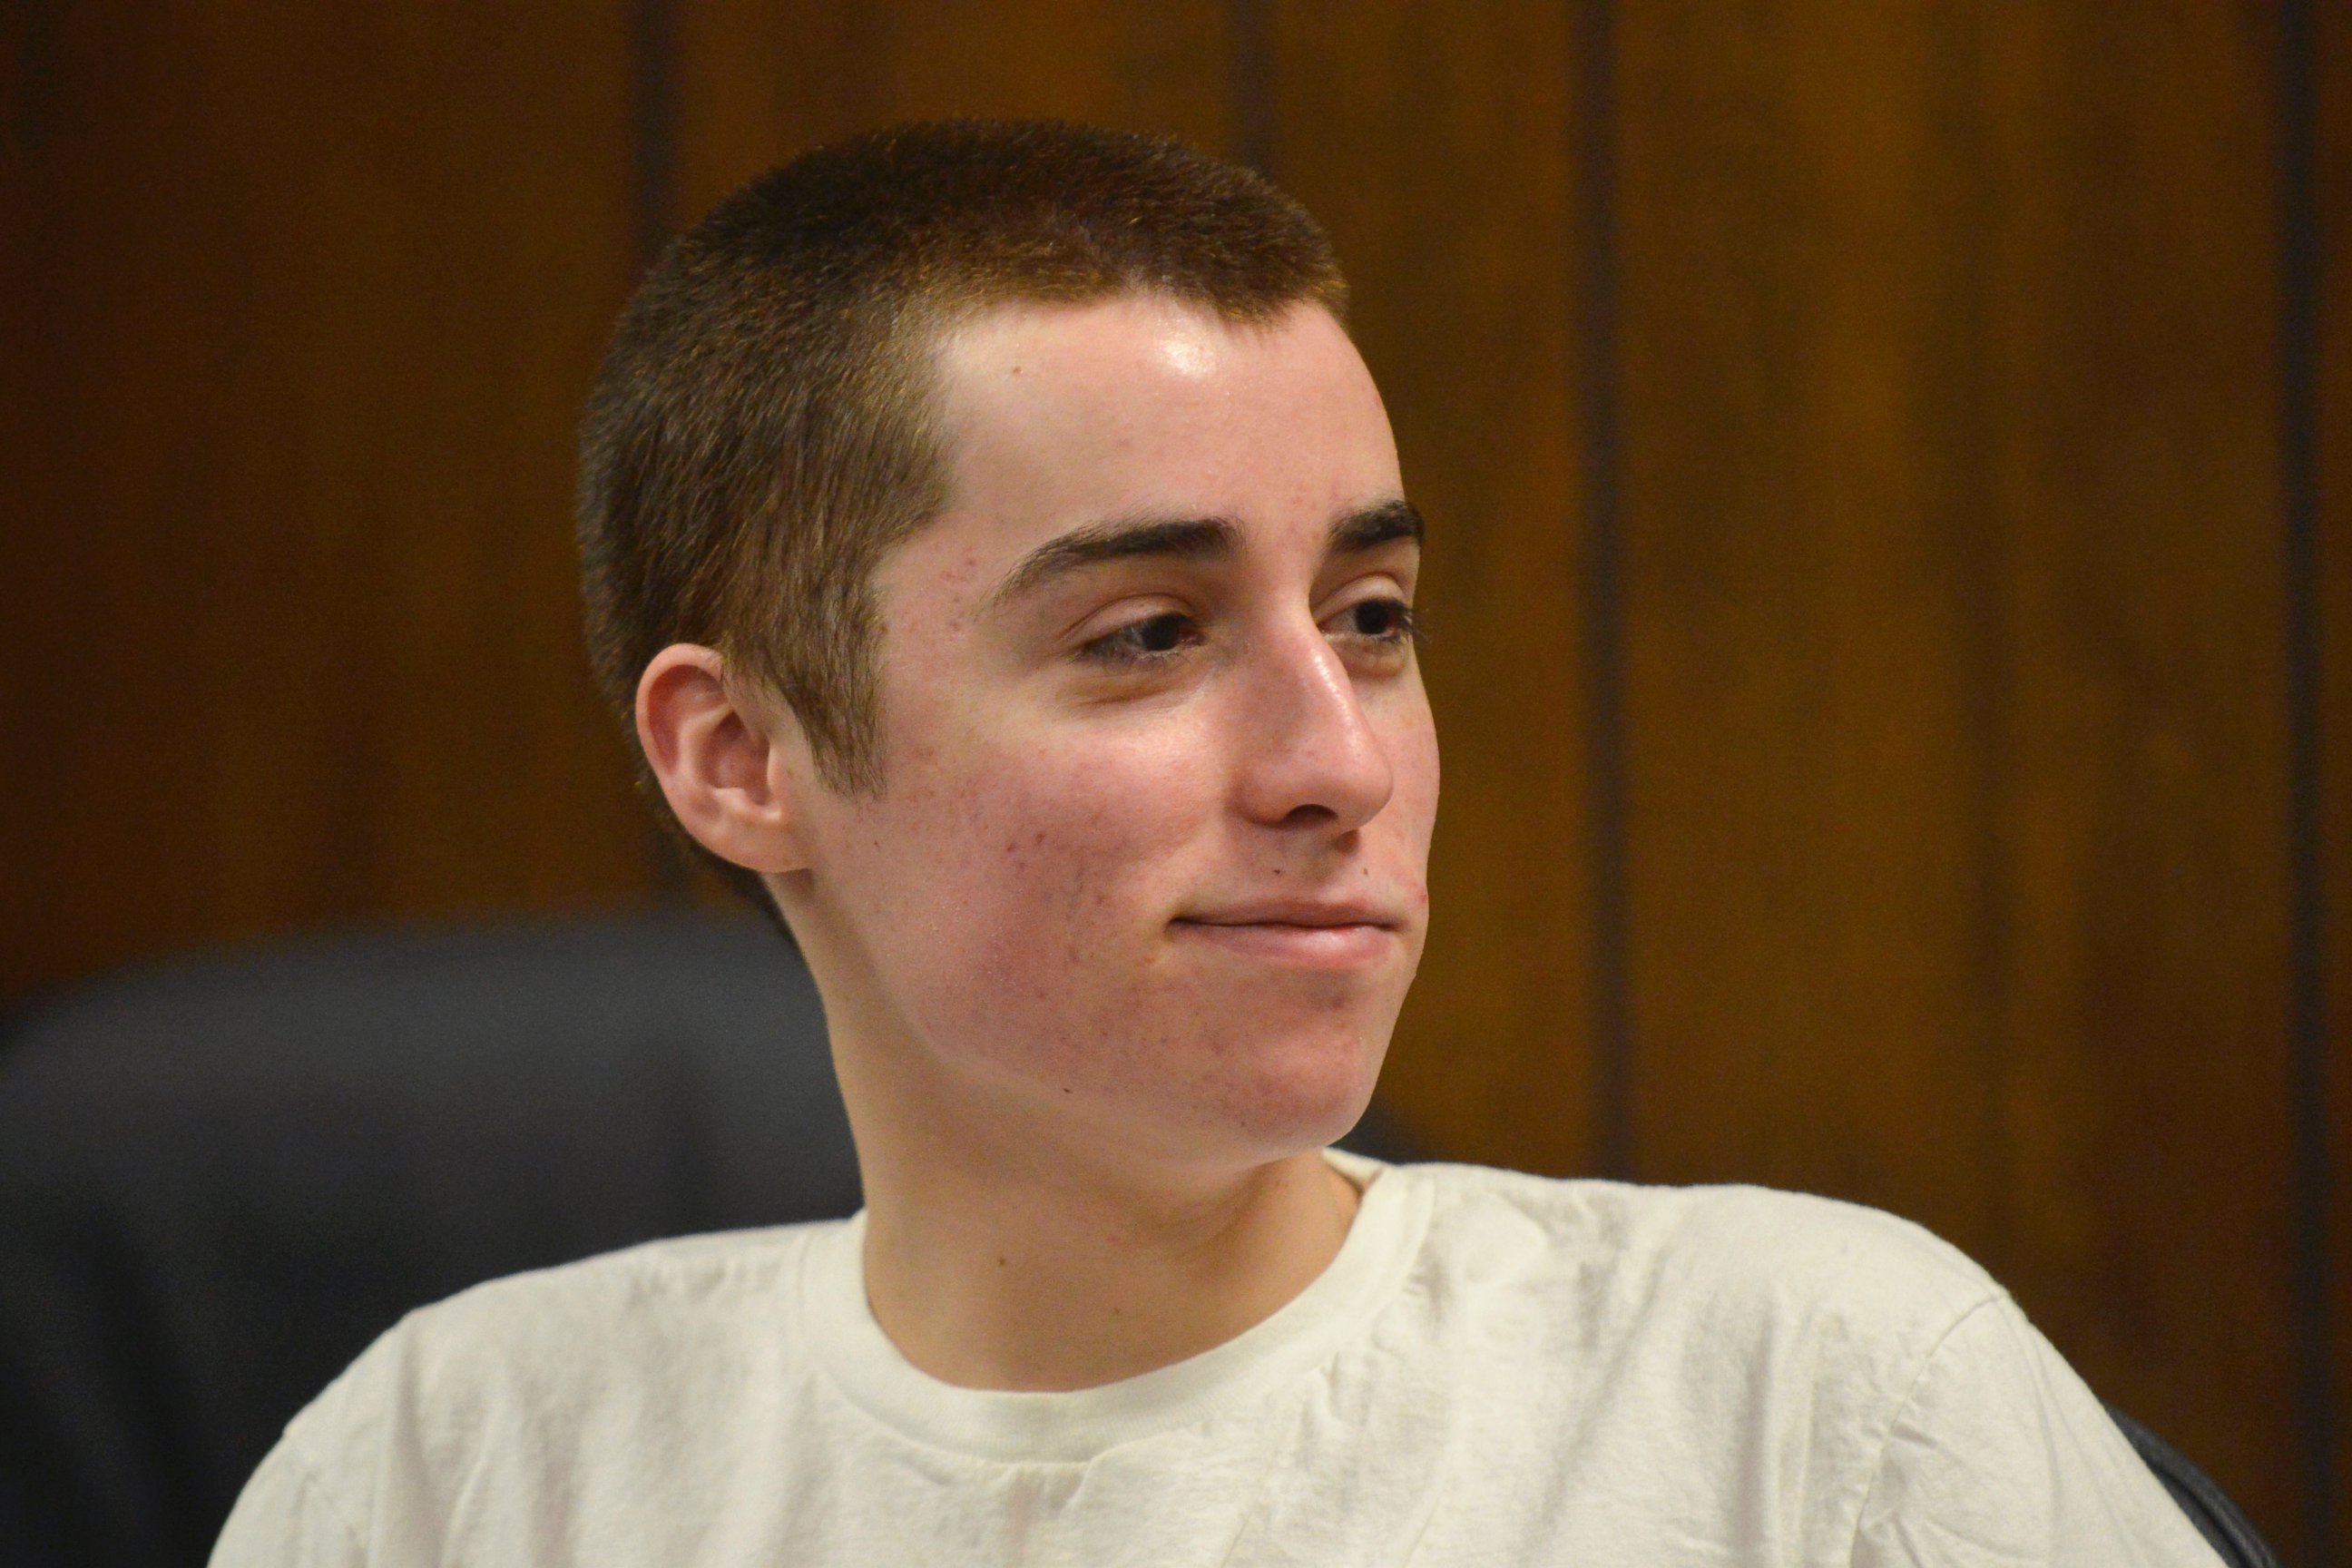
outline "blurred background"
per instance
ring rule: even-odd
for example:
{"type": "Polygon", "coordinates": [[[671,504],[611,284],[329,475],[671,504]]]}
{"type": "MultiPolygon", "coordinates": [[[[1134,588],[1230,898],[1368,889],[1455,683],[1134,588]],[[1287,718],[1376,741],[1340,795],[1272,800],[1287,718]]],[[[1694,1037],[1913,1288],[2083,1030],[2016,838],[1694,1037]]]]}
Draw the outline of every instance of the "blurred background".
{"type": "Polygon", "coordinates": [[[1432,5],[1395,0],[1002,0],[989,5],[673,0],[460,7],[187,0],[170,8],[26,0],[0,12],[0,1009],[182,949],[393,922],[581,912],[709,898],[656,847],[577,650],[570,521],[573,421],[611,321],[653,251],[740,181],[822,139],[911,116],[1037,113],[1174,132],[1268,170],[1333,231],[1430,537],[1428,670],[1446,753],[1432,944],[1384,1085],[1395,1121],[1432,1153],[1561,1173],[1765,1183],[1854,1198],[1920,1220],[1986,1262],[2100,1393],[2168,1435],[2233,1493],[2294,1562],[2335,1560],[2335,1496],[2352,1477],[2352,16],[2321,2],[1588,0],[1432,5]]]}

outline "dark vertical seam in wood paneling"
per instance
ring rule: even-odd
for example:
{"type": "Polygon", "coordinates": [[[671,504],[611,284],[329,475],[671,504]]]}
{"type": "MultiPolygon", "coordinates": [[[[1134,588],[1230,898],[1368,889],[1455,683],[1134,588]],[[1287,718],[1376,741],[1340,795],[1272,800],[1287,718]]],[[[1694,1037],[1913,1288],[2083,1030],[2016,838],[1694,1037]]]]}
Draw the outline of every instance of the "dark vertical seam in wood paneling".
{"type": "Polygon", "coordinates": [[[1277,153],[1274,94],[1273,0],[1228,0],[1228,89],[1233,142],[1231,155],[1237,160],[1272,176],[1277,153]]]}
{"type": "Polygon", "coordinates": [[[2337,1562],[2331,1329],[2329,1310],[2327,1101],[2319,810],[2319,637],[2316,439],[2321,234],[2315,178],[2317,113],[2314,19],[2310,0],[2285,0],[2280,10],[2278,104],[2281,278],[2280,351],[2287,715],[2290,727],[2288,831],[2291,861],[2292,1035],[2297,1364],[2305,1493],[2305,1560],[2314,1563],[2337,1562]]]}
{"type": "MultiPolygon", "coordinates": [[[[629,39],[632,95],[635,268],[640,276],[650,268],[673,233],[677,195],[677,29],[672,0],[631,0],[629,39]]],[[[694,896],[693,872],[683,855],[647,810],[642,828],[651,886],[656,897],[665,901],[689,901],[694,896]]]]}
{"type": "Polygon", "coordinates": [[[1633,1174],[1632,1041],[1628,964],[1627,817],[1623,687],[1623,621],[1619,479],[1619,380],[1617,371],[1616,84],[1613,0],[1581,0],[1570,70],[1576,89],[1581,322],[1577,394],[1583,447],[1581,620],[1588,779],[1587,860],[1591,899],[1590,1051],[1592,1071],[1591,1147],[1597,1173],[1622,1180],[1633,1174]]]}

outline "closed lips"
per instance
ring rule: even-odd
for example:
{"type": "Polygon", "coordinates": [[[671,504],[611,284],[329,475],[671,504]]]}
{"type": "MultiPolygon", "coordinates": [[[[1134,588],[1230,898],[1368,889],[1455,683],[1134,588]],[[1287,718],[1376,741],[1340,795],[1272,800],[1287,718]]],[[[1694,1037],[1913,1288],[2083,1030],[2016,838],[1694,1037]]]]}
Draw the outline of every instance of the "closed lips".
{"type": "Polygon", "coordinates": [[[1399,923],[1394,915],[1370,906],[1346,904],[1268,903],[1178,917],[1178,923],[1220,926],[1265,925],[1318,928],[1365,925],[1392,927],[1399,923]]]}

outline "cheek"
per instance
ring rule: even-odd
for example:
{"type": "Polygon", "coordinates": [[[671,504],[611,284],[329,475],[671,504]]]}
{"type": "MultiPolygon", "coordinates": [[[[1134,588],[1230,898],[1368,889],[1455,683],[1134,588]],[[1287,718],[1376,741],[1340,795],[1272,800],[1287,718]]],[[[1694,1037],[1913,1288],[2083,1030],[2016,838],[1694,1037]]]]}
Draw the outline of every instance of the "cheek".
{"type": "Polygon", "coordinates": [[[1425,865],[1437,809],[1440,778],[1439,749],[1426,700],[1416,695],[1416,700],[1403,706],[1382,725],[1383,744],[1391,765],[1394,779],[1391,801],[1383,815],[1401,851],[1410,859],[1410,873],[1418,884],[1425,879],[1425,865]]]}
{"type": "Polygon", "coordinates": [[[1098,745],[1077,756],[1038,745],[975,749],[948,767],[936,757],[877,811],[864,849],[888,887],[866,907],[888,913],[871,937],[893,971],[893,991],[928,1016],[916,1021],[958,1037],[1016,1029],[1040,1044],[1048,1037],[1100,1028],[1099,1010],[1139,984],[1154,961],[1166,920],[1185,892],[1184,868],[1206,818],[1203,778],[1161,750],[1098,745]]]}

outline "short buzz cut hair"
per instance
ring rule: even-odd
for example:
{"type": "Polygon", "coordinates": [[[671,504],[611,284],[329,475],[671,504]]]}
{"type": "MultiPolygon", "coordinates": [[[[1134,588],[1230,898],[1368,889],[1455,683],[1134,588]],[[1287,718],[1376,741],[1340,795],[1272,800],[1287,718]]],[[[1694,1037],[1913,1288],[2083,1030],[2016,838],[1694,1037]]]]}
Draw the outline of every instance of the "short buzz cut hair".
{"type": "MultiPolygon", "coordinates": [[[[935,419],[937,345],[946,331],[979,310],[1012,303],[1081,304],[1133,293],[1172,297],[1238,323],[1266,323],[1297,304],[1318,305],[1345,324],[1348,289],[1327,236],[1305,209],[1258,174],[1169,139],[1055,122],[956,121],[902,126],[813,151],[744,186],[667,247],[624,312],[591,395],[582,429],[578,516],[588,653],[600,685],[630,738],[641,783],[666,825],[676,828],[635,739],[635,689],[652,657],[674,642],[715,647],[732,678],[753,681],[790,706],[827,785],[848,793],[879,789],[878,618],[871,581],[881,558],[945,507],[948,467],[935,419]]],[[[773,915],[761,879],[690,844],[730,885],[773,915]]]]}

